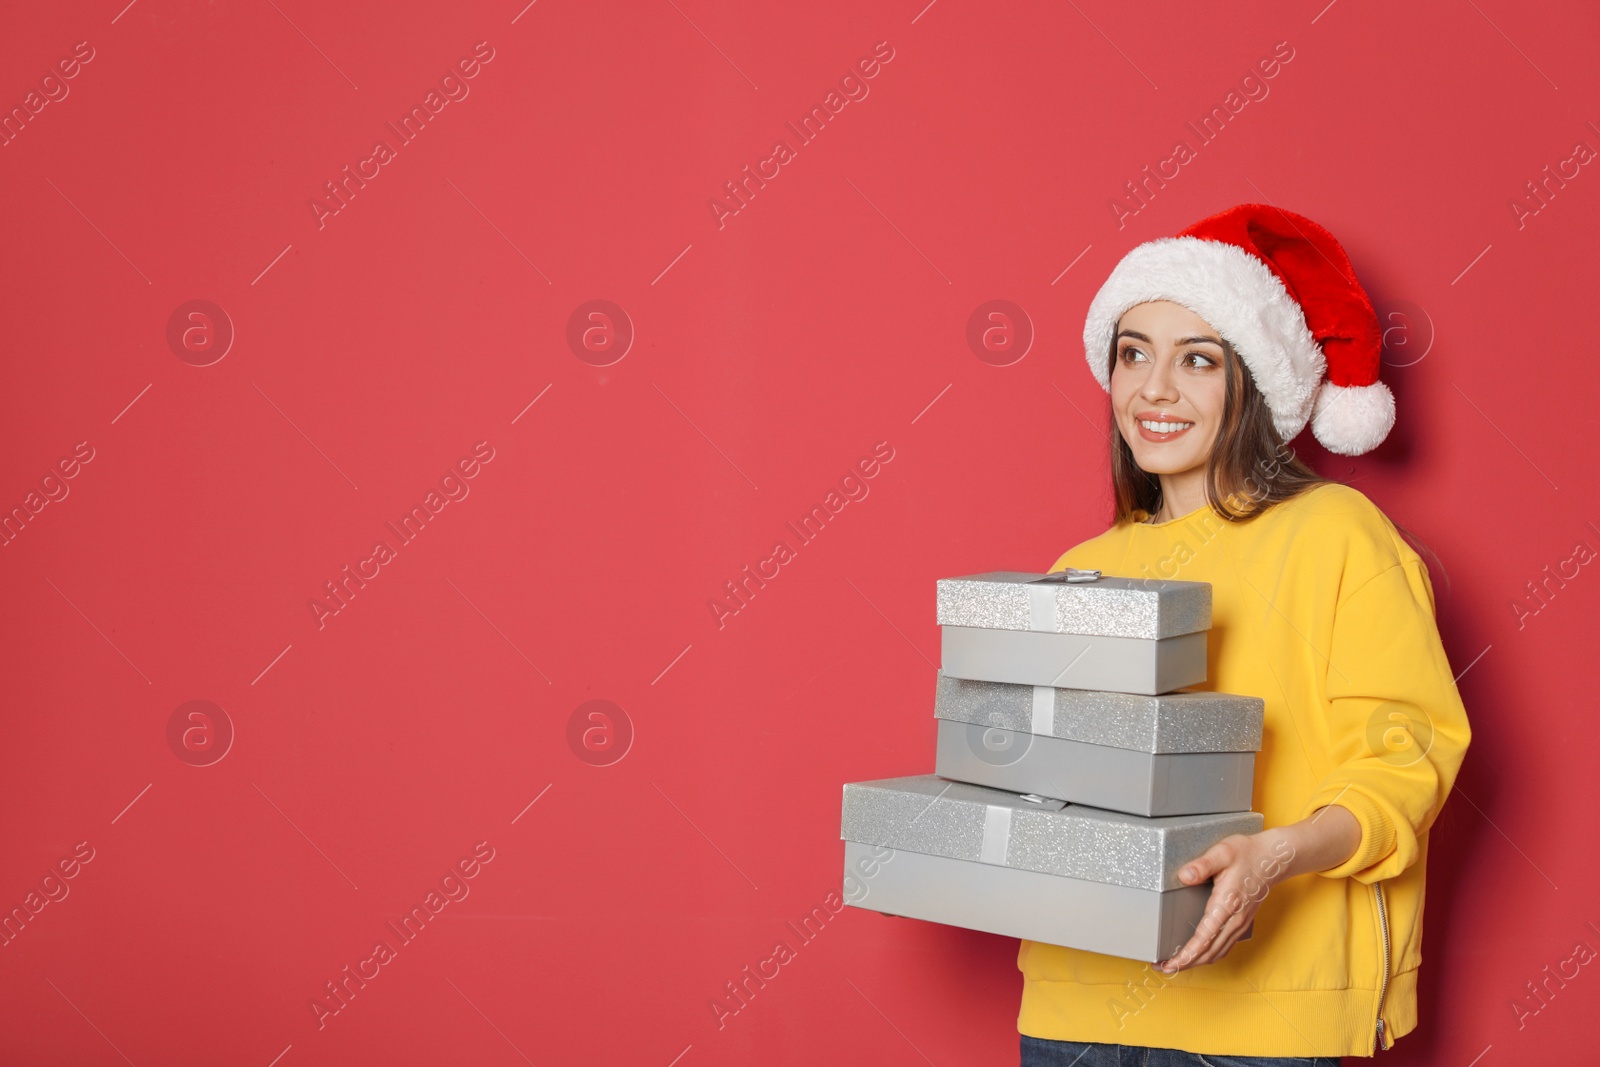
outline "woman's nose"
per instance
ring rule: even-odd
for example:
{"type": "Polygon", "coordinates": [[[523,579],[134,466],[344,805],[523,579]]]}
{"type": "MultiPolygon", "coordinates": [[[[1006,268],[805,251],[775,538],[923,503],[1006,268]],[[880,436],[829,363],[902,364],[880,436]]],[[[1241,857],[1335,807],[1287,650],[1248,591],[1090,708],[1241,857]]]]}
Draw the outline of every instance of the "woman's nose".
{"type": "Polygon", "coordinates": [[[1175,379],[1170,368],[1158,361],[1156,365],[1152,367],[1140,390],[1140,396],[1152,403],[1176,399],[1175,379]]]}

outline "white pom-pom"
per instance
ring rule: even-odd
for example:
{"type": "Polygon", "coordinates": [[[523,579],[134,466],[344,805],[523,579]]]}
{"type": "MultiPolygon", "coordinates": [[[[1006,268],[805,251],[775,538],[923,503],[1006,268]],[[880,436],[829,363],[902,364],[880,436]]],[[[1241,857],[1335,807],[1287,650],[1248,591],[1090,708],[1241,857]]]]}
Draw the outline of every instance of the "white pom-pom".
{"type": "Polygon", "coordinates": [[[1395,399],[1387,385],[1380,381],[1364,386],[1339,386],[1325,379],[1317,390],[1311,422],[1314,436],[1329,451],[1344,455],[1359,455],[1370,451],[1383,441],[1395,423],[1395,399]]]}

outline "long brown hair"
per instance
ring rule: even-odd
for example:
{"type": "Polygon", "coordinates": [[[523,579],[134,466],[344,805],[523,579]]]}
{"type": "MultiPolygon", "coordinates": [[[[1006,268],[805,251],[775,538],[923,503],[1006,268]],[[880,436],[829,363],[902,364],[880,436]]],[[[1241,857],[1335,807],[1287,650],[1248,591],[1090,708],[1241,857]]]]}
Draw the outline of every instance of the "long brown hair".
{"type": "MultiPolygon", "coordinates": [[[[1227,339],[1221,339],[1226,387],[1223,420],[1206,466],[1205,491],[1208,504],[1216,514],[1229,521],[1243,521],[1314,486],[1333,481],[1318,474],[1300,459],[1276,431],[1268,405],[1242,360],[1227,339]]],[[[1163,502],[1159,477],[1139,467],[1111,412],[1110,466],[1115,500],[1114,525],[1137,520],[1136,509],[1153,516],[1163,502]]],[[[1115,361],[1117,342],[1113,337],[1108,359],[1115,361]]]]}
{"type": "MultiPolygon", "coordinates": [[[[1253,377],[1233,346],[1223,337],[1225,392],[1223,422],[1206,465],[1205,494],[1212,511],[1229,522],[1243,522],[1317,485],[1336,482],[1317,473],[1285,443],[1275,427],[1270,410],[1253,377]]],[[[1139,468],[1111,410],[1110,466],[1115,500],[1113,526],[1140,520],[1136,509],[1153,516],[1163,503],[1159,476],[1139,468]]],[[[1418,554],[1431,557],[1450,583],[1437,554],[1407,528],[1385,515],[1418,554]]],[[[1108,379],[1114,367],[1118,341],[1114,336],[1110,344],[1108,379]]]]}

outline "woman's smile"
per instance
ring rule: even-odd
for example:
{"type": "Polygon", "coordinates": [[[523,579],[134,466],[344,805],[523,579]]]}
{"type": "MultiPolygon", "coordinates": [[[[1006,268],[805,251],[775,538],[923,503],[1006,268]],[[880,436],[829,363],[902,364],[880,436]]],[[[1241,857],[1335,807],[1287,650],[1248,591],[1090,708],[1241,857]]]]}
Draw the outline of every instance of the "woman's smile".
{"type": "Polygon", "coordinates": [[[1184,421],[1145,413],[1135,417],[1141,436],[1146,441],[1158,443],[1174,440],[1193,427],[1195,423],[1191,421],[1184,421]]]}

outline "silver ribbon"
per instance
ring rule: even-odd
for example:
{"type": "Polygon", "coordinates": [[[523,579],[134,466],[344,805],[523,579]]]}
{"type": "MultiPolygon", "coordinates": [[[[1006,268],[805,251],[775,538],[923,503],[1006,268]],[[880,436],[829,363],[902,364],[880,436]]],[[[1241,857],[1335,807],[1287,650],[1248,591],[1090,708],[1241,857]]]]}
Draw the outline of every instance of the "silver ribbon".
{"type": "Polygon", "coordinates": [[[1101,571],[1067,568],[1062,571],[1054,571],[1027,583],[1030,599],[1030,631],[1059,632],[1056,614],[1056,593],[1053,586],[1065,583],[1077,584],[1095,581],[1102,577],[1101,571]]]}
{"type": "Polygon", "coordinates": [[[1036,735],[1052,736],[1054,732],[1055,706],[1056,691],[1054,687],[1034,685],[1033,692],[1031,722],[1031,732],[1036,735]]]}
{"type": "Polygon", "coordinates": [[[993,805],[986,805],[985,821],[979,859],[984,863],[1005,866],[1009,844],[1013,809],[1007,806],[993,805]]]}
{"type": "Polygon", "coordinates": [[[1035,585],[1031,584],[1027,586],[1030,600],[1030,616],[1029,629],[1034,631],[1053,632],[1057,631],[1055,589],[1047,585],[1035,585]]]}

